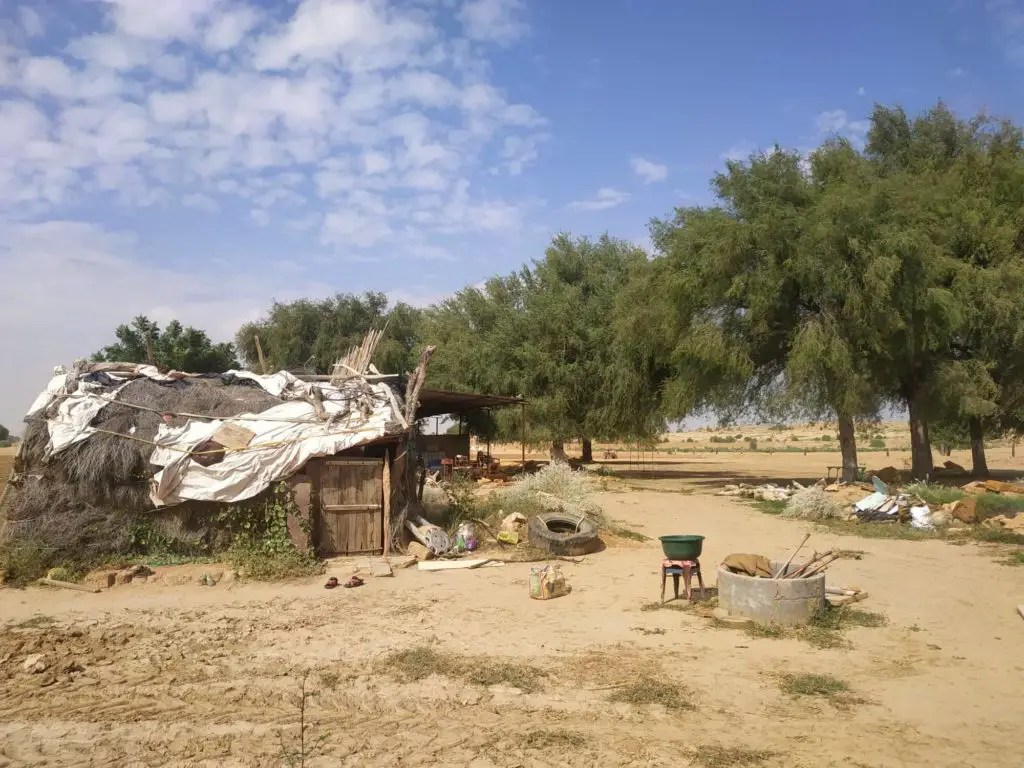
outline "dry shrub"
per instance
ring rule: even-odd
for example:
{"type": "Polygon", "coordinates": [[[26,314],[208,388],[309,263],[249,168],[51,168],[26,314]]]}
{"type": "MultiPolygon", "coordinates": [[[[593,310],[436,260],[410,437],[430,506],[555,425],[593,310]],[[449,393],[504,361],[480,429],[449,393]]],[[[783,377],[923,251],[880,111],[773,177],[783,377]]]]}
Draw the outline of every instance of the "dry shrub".
{"type": "Polygon", "coordinates": [[[810,520],[839,519],[845,517],[845,510],[828,493],[817,487],[810,487],[798,491],[788,501],[781,515],[785,517],[810,520]]]}
{"type": "Polygon", "coordinates": [[[536,473],[519,476],[509,487],[494,494],[493,504],[500,505],[506,513],[519,512],[527,516],[547,511],[563,513],[577,517],[585,516],[593,520],[600,527],[607,523],[602,508],[592,500],[596,490],[594,482],[585,471],[575,471],[565,462],[552,462],[536,473]]]}

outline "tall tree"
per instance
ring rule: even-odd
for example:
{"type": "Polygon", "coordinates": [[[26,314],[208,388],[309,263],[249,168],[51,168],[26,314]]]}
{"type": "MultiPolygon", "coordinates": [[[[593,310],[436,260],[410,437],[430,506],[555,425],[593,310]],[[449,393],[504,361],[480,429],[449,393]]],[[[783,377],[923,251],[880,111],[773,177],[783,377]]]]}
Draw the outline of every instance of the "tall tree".
{"type": "Polygon", "coordinates": [[[193,373],[208,373],[223,372],[237,366],[233,345],[229,343],[213,343],[205,331],[190,326],[184,327],[176,320],[171,321],[162,332],[157,324],[144,316],[138,316],[130,324],[118,326],[115,332],[117,342],[102,349],[91,357],[95,361],[146,363],[152,359],[157,365],[170,369],[193,373]]]}
{"type": "MultiPolygon", "coordinates": [[[[682,418],[694,410],[711,409],[726,418],[750,407],[775,420],[786,414],[833,415],[839,420],[845,478],[854,479],[857,469],[854,417],[876,412],[876,398],[859,365],[865,351],[855,332],[864,313],[865,298],[846,279],[856,268],[856,255],[848,246],[849,233],[840,195],[831,190],[838,180],[855,179],[860,172],[857,154],[845,142],[832,142],[815,154],[809,173],[798,154],[779,150],[753,156],[746,162],[732,162],[713,180],[719,206],[678,210],[672,220],[652,222],[652,234],[662,256],[656,259],[638,292],[652,297],[644,311],[650,318],[623,324],[622,345],[635,346],[644,328],[659,327],[669,340],[651,353],[662,356],[666,413],[673,418],[682,418]]],[[[633,315],[637,297],[628,295],[620,306],[621,315],[633,315]]]]}
{"type": "Polygon", "coordinates": [[[419,310],[400,302],[390,309],[388,299],[384,293],[368,292],[362,295],[340,294],[328,299],[318,300],[303,299],[288,303],[275,302],[263,319],[242,326],[235,337],[238,347],[250,367],[255,365],[258,358],[255,341],[257,335],[267,363],[274,369],[308,369],[321,374],[330,373],[334,363],[352,347],[360,344],[368,331],[387,325],[387,330],[374,355],[373,362],[381,372],[400,373],[409,370],[412,363],[412,351],[418,341],[419,310]]]}
{"type": "MultiPolygon", "coordinates": [[[[565,440],[582,440],[586,460],[591,439],[635,437],[656,431],[664,424],[653,413],[641,413],[616,392],[618,378],[613,372],[625,363],[613,353],[612,336],[616,296],[646,261],[646,252],[629,243],[605,236],[595,240],[560,235],[554,237],[543,258],[505,278],[491,278],[482,289],[468,288],[429,311],[425,336],[439,347],[431,367],[431,382],[454,388],[469,387],[502,394],[523,395],[529,399],[531,439],[548,441],[553,456],[563,455],[565,440]]],[[[516,428],[507,422],[506,431],[516,428]]]]}

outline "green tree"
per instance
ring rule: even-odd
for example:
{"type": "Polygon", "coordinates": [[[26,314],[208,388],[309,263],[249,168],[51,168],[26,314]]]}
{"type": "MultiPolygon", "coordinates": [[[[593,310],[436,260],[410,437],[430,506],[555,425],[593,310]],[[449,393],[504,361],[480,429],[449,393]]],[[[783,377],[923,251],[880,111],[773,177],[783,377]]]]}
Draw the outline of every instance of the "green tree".
{"type": "Polygon", "coordinates": [[[866,312],[864,295],[852,290],[848,276],[857,269],[857,253],[849,245],[845,213],[838,206],[848,188],[839,189],[838,181],[853,183],[863,172],[856,152],[844,141],[827,143],[814,157],[808,173],[799,154],[780,150],[754,155],[745,162],[732,162],[712,183],[720,204],[710,208],[679,209],[671,220],[652,222],[652,235],[660,254],[639,284],[626,294],[620,305],[620,347],[648,349],[641,364],[663,376],[664,406],[668,418],[683,418],[694,411],[714,410],[725,422],[750,409],[773,421],[795,414],[815,419],[832,414],[838,419],[845,478],[855,479],[857,468],[854,417],[875,414],[878,401],[860,364],[865,354],[858,327],[866,312]],[[652,343],[642,338],[657,328],[664,339],[652,343]]]}
{"type": "Polygon", "coordinates": [[[157,324],[143,316],[138,316],[128,325],[120,325],[115,332],[117,342],[102,349],[91,357],[95,361],[141,363],[149,362],[152,358],[156,365],[169,369],[192,373],[213,373],[226,371],[237,366],[233,345],[229,343],[214,343],[204,331],[189,326],[184,328],[177,320],[171,321],[162,332],[157,324]]]}
{"type": "Polygon", "coordinates": [[[383,373],[402,373],[411,368],[413,348],[418,344],[420,311],[400,302],[390,309],[387,297],[381,293],[369,292],[362,295],[342,294],[323,300],[303,299],[287,303],[275,302],[264,319],[243,325],[236,335],[238,348],[250,367],[256,367],[258,358],[255,339],[258,335],[267,365],[276,370],[308,370],[321,374],[330,373],[334,363],[353,347],[360,344],[368,331],[387,325],[387,330],[373,357],[373,364],[383,373]]]}
{"type": "Polygon", "coordinates": [[[11,435],[10,430],[6,427],[0,423],[0,442],[5,442],[9,439],[11,435]]]}
{"type": "MultiPolygon", "coordinates": [[[[605,236],[594,240],[561,234],[553,239],[543,258],[506,277],[491,278],[481,289],[468,288],[430,310],[425,327],[425,339],[439,347],[431,364],[431,382],[443,387],[476,389],[497,394],[522,395],[529,400],[530,440],[549,443],[553,457],[564,454],[564,441],[578,439],[584,442],[584,460],[591,460],[590,440],[648,435],[664,426],[655,413],[639,413],[636,404],[619,395],[617,369],[626,363],[615,356],[612,341],[616,296],[646,262],[646,252],[630,243],[605,236]]],[[[518,434],[517,414],[505,414],[489,425],[506,437],[518,434]]],[[[488,428],[488,423],[471,425],[473,429],[488,428]]]]}

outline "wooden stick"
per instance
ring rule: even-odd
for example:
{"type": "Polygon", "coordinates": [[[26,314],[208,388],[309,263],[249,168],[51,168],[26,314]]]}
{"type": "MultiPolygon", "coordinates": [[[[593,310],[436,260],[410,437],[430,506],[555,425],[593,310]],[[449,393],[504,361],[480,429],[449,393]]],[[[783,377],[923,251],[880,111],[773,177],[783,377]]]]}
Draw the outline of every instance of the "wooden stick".
{"type": "Polygon", "coordinates": [[[68,589],[91,593],[100,593],[100,589],[85,585],[45,578],[41,578],[37,581],[41,584],[68,589]]]}
{"type": "Polygon", "coordinates": [[[780,571],[776,574],[775,579],[783,578],[787,571],[787,570],[794,558],[810,537],[810,533],[807,533],[796,549],[789,558],[780,571]]]}
{"type": "Polygon", "coordinates": [[[383,556],[385,560],[389,557],[391,540],[391,490],[390,466],[388,458],[385,457],[383,463],[383,529],[384,537],[383,556]]]}
{"type": "Polygon", "coordinates": [[[837,552],[831,559],[822,559],[814,568],[810,569],[802,574],[801,578],[808,578],[822,572],[839,559],[841,559],[841,557],[837,552]]]}
{"type": "Polygon", "coordinates": [[[267,375],[267,368],[259,337],[257,334],[254,338],[255,345],[261,369],[263,375],[267,375]]]}

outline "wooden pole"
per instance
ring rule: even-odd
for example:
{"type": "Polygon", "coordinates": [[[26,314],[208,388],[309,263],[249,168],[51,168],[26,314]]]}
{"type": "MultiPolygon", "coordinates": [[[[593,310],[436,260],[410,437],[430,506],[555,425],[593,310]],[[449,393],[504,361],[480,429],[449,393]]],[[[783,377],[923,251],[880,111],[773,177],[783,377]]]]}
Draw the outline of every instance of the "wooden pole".
{"type": "Polygon", "coordinates": [[[780,578],[785,575],[786,572],[796,555],[804,545],[810,537],[810,533],[807,533],[796,549],[786,562],[780,571],[776,574],[775,578],[780,578]]]}
{"type": "Polygon", "coordinates": [[[527,425],[526,406],[524,402],[521,408],[521,443],[522,467],[525,472],[526,456],[526,439],[527,425]]]}
{"type": "Polygon", "coordinates": [[[255,334],[254,339],[255,345],[262,374],[267,375],[267,368],[266,363],[260,341],[259,336],[255,334]]]}
{"type": "Polygon", "coordinates": [[[86,585],[44,578],[37,579],[40,584],[91,593],[98,593],[102,590],[98,588],[92,587],[86,585]]]}
{"type": "Polygon", "coordinates": [[[385,456],[383,464],[383,532],[384,536],[383,549],[383,556],[386,561],[390,555],[391,533],[391,478],[389,458],[385,456]]]}

